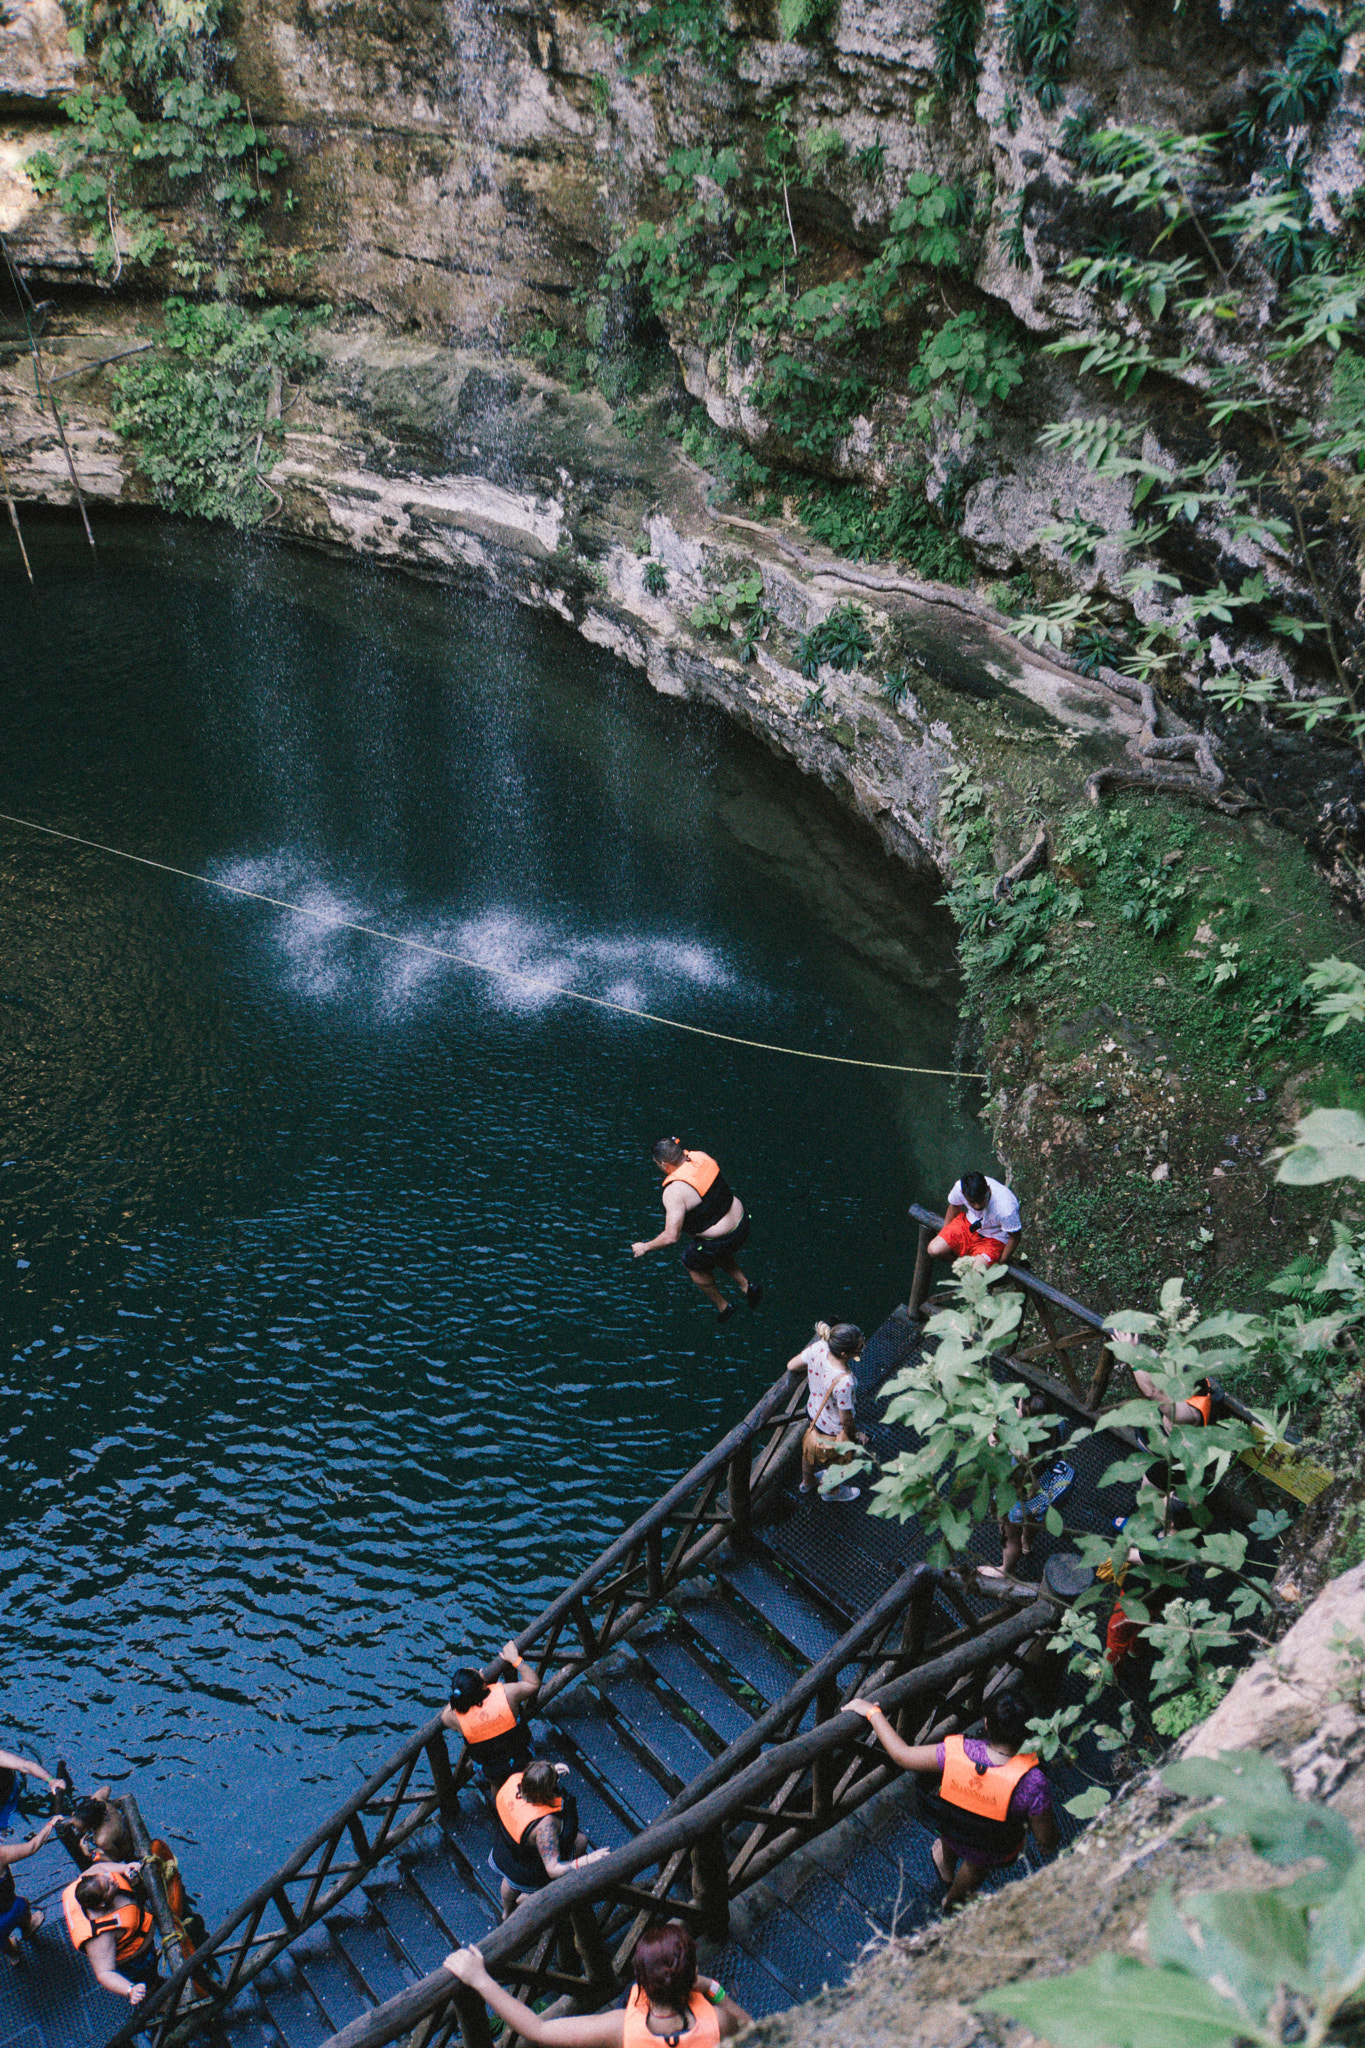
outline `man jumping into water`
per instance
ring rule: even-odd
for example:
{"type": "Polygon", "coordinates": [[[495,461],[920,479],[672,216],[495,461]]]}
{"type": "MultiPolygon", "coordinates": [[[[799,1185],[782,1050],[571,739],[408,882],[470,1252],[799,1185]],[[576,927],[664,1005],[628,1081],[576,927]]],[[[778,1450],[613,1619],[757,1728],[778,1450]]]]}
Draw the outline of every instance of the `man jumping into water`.
{"type": "Polygon", "coordinates": [[[662,1201],[666,1219],[663,1231],[652,1240],[632,1243],[632,1255],[637,1258],[654,1250],[676,1244],[684,1234],[692,1240],[681,1255],[693,1281],[716,1309],[718,1322],[725,1323],[735,1313],[735,1305],[724,1297],[713,1276],[717,1267],[739,1285],[750,1307],[757,1307],[763,1292],[760,1284],[749,1282],[737,1263],[737,1255],[749,1238],[750,1226],[744,1206],[722,1174],[716,1161],[702,1152],[686,1150],[677,1138],[662,1138],[653,1145],[652,1155],[663,1176],[662,1201]]]}

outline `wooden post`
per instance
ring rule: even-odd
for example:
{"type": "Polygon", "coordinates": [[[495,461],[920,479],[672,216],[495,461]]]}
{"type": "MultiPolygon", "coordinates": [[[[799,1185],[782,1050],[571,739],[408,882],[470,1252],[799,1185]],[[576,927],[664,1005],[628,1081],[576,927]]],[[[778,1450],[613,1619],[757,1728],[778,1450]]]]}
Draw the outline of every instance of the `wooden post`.
{"type": "Polygon", "coordinates": [[[751,1443],[746,1441],[735,1450],[729,1462],[728,1475],[728,1503],[733,1536],[739,1543],[747,1543],[752,1533],[751,1475],[751,1443]]]}
{"type": "Polygon", "coordinates": [[[1086,1396],[1086,1406],[1095,1412],[1099,1409],[1107,1392],[1114,1363],[1114,1355],[1108,1342],[1104,1340],[1086,1396]]]}
{"type": "Polygon", "coordinates": [[[426,1744],[426,1752],[439,1802],[442,1819],[451,1823],[458,1817],[460,1810],[456,1783],[450,1762],[444,1731],[437,1729],[426,1744]]]}
{"type": "Polygon", "coordinates": [[[927,1249],[932,1234],[928,1225],[920,1224],[916,1259],[907,1306],[911,1317],[917,1317],[928,1289],[931,1266],[927,1249]]]}
{"type": "Polygon", "coordinates": [[[462,1987],[455,2000],[464,2048],[493,2048],[494,2038],[486,2007],[482,1999],[468,1987],[462,1987]]]}
{"type": "Polygon", "coordinates": [[[663,1594],[663,1537],[661,1528],[653,1528],[646,1535],[647,1584],[650,1597],[658,1600],[663,1594]]]}
{"type": "Polygon", "coordinates": [[[154,1855],[152,1843],[135,1797],[129,1793],[113,1802],[122,1812],[128,1824],[136,1855],[143,1865],[142,1880],[156,1925],[166,1974],[171,1975],[182,1966],[186,1959],[159,1864],[150,1860],[154,1855]]]}
{"type": "Polygon", "coordinates": [[[704,1834],[691,1848],[692,1900],[699,1914],[701,1930],[706,1937],[718,1941],[728,1940],[730,1924],[729,1901],[729,1875],[723,1828],[716,1827],[704,1834]]]}
{"type": "Polygon", "coordinates": [[[593,1906],[586,1904],[571,1908],[569,1916],[576,1948],[591,1983],[606,1995],[615,1994],[616,1984],[610,1958],[593,1906]]]}
{"type": "MultiPolygon", "coordinates": [[[[818,1825],[827,1825],[832,1817],[834,1784],[843,1759],[833,1754],[823,1754],[815,1758],[812,1767],[812,1815],[818,1825]]],[[[821,1683],[816,1696],[816,1726],[829,1721],[840,1713],[837,1679],[831,1678],[821,1683]]]]}

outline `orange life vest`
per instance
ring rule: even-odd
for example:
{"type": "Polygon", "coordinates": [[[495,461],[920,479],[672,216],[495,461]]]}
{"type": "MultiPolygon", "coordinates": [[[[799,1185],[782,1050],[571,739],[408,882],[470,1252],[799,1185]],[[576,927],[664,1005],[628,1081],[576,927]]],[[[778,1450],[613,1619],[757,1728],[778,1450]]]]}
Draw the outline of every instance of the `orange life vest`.
{"type": "Polygon", "coordinates": [[[73,1946],[79,1953],[95,1936],[112,1931],[116,1938],[116,1959],[119,1965],[142,1957],[151,1945],[155,1924],[150,1910],[138,1902],[127,1879],[111,1872],[111,1878],[121,1894],[114,1906],[88,1914],[75,1897],[77,1886],[82,1880],[78,1877],[62,1892],[62,1904],[69,1936],[73,1946]]]}
{"type": "Polygon", "coordinates": [[[662,1184],[665,1189],[676,1181],[681,1181],[692,1187],[699,1196],[704,1196],[719,1174],[719,1164],[710,1156],[698,1151],[688,1151],[682,1163],[670,1169],[662,1184]]]}
{"type": "Polygon", "coordinates": [[[688,2048],[718,2048],[720,2029],[718,2009],[698,1990],[694,1989],[689,2000],[690,2023],[684,2032],[662,2035],[651,2032],[648,2026],[649,2004],[642,1991],[637,1986],[632,1989],[624,2010],[622,2048],[656,2048],[661,2042],[667,2048],[678,2048],[684,2041],[688,2048]]]}
{"type": "Polygon", "coordinates": [[[939,1796],[948,1804],[1001,1824],[1006,1820],[1013,1791],[1024,1775],[1038,1764],[1037,1755],[1019,1752],[1002,1765],[979,1766],[967,1756],[962,1736],[952,1736],[944,1739],[945,1758],[939,1796]]]}
{"type": "Polygon", "coordinates": [[[541,1819],[561,1813],[563,1809],[563,1798],[558,1798],[551,1804],[536,1804],[524,1798],[521,1791],[523,1773],[518,1772],[506,1780],[495,1795],[495,1805],[500,1822],[513,1843],[519,1848],[530,1829],[541,1819]]]}
{"type": "Polygon", "coordinates": [[[1201,1426],[1209,1426],[1211,1422],[1211,1413],[1213,1402],[1213,1396],[1207,1393],[1186,1396],[1186,1404],[1196,1409],[1201,1419],[1201,1426]]]}
{"type": "Polygon", "coordinates": [[[486,1699],[467,1710],[451,1709],[464,1741],[472,1746],[509,1732],[518,1725],[516,1710],[509,1704],[504,1686],[498,1682],[490,1686],[486,1699]]]}

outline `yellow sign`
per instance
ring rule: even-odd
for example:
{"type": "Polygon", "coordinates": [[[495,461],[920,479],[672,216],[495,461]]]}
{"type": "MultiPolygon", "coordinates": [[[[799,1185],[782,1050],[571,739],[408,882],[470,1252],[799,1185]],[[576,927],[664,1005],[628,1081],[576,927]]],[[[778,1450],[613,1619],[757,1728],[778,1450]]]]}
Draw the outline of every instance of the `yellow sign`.
{"type": "Polygon", "coordinates": [[[1294,1447],[1283,1441],[1270,1442],[1263,1440],[1262,1444],[1240,1453],[1240,1461],[1257,1474],[1304,1503],[1314,1502],[1332,1482],[1335,1475],[1325,1468],[1300,1458],[1294,1447]]]}

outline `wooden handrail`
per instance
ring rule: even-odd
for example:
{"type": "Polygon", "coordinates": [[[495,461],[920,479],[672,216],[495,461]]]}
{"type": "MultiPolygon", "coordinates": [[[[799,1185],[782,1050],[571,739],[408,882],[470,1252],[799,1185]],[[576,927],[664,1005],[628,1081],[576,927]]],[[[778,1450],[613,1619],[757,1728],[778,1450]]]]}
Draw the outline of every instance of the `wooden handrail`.
{"type": "MultiPolygon", "coordinates": [[[[414,1732],[397,1752],[315,1830],[286,1862],[236,1907],[189,1961],[170,1976],[109,2039],[106,2048],[117,2048],[164,2020],[174,2026],[181,1994],[212,1957],[224,1951],[241,1927],[258,1928],[263,1913],[273,1904],[278,1914],[289,1883],[304,1874],[311,1859],[351,1826],[390,1780],[402,1773],[405,1785],[423,1752],[444,1745],[444,1729],[438,1713],[414,1732]]],[[[619,1537],[515,1639],[523,1654],[546,1636],[554,1637],[590,1593],[618,1567],[643,1550],[681,1505],[727,1470],[738,1452],[748,1448],[770,1423],[790,1419],[782,1413],[805,1391],[784,1374],[737,1425],[619,1537]]],[[[652,1604],[647,1600],[625,1606],[598,1644],[598,1655],[607,1653],[652,1604]]],[[[438,1782],[432,1796],[418,1799],[403,1824],[404,1836],[413,1833],[449,1798],[450,1786],[438,1782]]],[[[546,1704],[591,1662],[586,1656],[572,1661],[542,1684],[537,1704],[546,1704]]],[[[687,1561],[699,1560],[727,1539],[729,1527],[713,1524],[685,1551],[687,1561]]],[[[753,1469],[750,1491],[755,1497],[776,1473],[776,1447],[770,1446],[753,1469]]],[[[330,1889],[301,1922],[300,1929],[337,1905],[342,1892],[330,1889]]],[[[342,1886],[350,1891],[370,1865],[357,1864],[342,1886]]],[[[235,1986],[241,1978],[242,1961],[237,1957],[228,1981],[235,1986]]],[[[492,1680],[502,1668],[500,1660],[485,1667],[483,1675],[492,1680]]],[[[285,1933],[291,1941],[296,1931],[285,1922],[285,1933]]],[[[746,1533],[749,1497],[743,1509],[746,1533]]]]}
{"type": "MultiPolygon", "coordinates": [[[[488,1968],[509,1962],[574,1908],[586,1906],[678,1851],[687,1849],[793,1772],[802,1773],[820,1759],[872,1739],[858,1716],[843,1713],[772,1749],[683,1813],[661,1820],[593,1866],[559,1879],[526,1901],[479,1942],[488,1968]]],[[[981,1663],[1003,1658],[1031,1637],[1055,1625],[1059,1609],[1043,1598],[956,1649],[879,1688],[873,1695],[889,1716],[920,1697],[943,1690],[981,1663]]],[[[443,1967],[335,2034],[325,2048],[385,2048],[456,1998],[460,1983],[443,1967]]]]}

